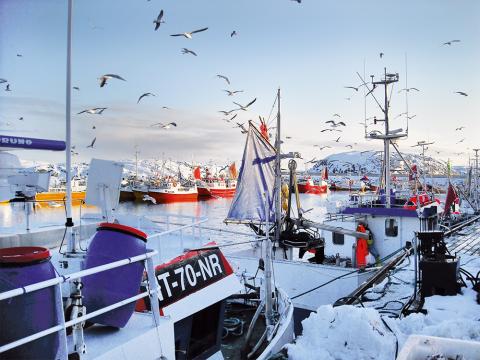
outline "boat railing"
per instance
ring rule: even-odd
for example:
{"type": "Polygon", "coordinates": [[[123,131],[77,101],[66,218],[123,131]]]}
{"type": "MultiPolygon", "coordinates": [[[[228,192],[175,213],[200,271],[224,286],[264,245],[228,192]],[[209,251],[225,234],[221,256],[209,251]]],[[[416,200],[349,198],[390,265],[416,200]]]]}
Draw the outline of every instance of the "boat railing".
{"type": "MultiPolygon", "coordinates": [[[[374,208],[382,208],[386,206],[386,194],[371,194],[353,193],[349,194],[349,199],[347,203],[349,207],[374,208]]],[[[408,196],[404,194],[400,194],[396,193],[395,195],[390,195],[391,199],[391,208],[402,208],[408,200],[408,196]]]]}
{"type": "MultiPolygon", "coordinates": [[[[157,294],[159,290],[158,284],[155,277],[153,258],[158,252],[150,250],[147,253],[133,257],[120,260],[77,272],[32,284],[19,288],[0,293],[0,301],[11,299],[18,296],[23,296],[32,292],[51,287],[56,287],[56,310],[59,322],[56,326],[40,331],[6,344],[0,346],[0,354],[4,352],[57,332],[62,332],[61,345],[63,348],[64,359],[68,359],[67,336],[66,329],[80,323],[143,298],[149,297],[151,304],[158,304],[158,298],[157,294]],[[143,262],[146,269],[148,284],[147,290],[138,294],[92,312],[83,315],[67,321],[64,315],[62,291],[61,283],[72,282],[88,276],[131,264],[137,262],[143,262]]],[[[157,327],[160,322],[161,318],[159,306],[151,306],[152,326],[157,327]]],[[[83,332],[83,327],[79,327],[78,331],[83,332]]],[[[62,354],[62,349],[58,352],[62,354]]]]}

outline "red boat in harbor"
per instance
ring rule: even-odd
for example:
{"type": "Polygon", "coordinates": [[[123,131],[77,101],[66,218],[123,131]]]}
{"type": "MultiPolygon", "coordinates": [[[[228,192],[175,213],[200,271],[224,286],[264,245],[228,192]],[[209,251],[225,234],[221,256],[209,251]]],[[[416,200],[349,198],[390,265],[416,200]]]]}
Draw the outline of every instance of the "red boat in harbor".
{"type": "Polygon", "coordinates": [[[299,180],[297,185],[299,193],[322,194],[327,193],[328,189],[328,183],[325,181],[328,180],[328,172],[327,168],[324,168],[321,176],[321,180],[314,180],[309,176],[299,180]]]}
{"type": "Polygon", "coordinates": [[[148,196],[154,199],[156,203],[183,202],[193,201],[197,201],[198,197],[198,191],[196,185],[190,186],[184,186],[177,182],[167,182],[164,187],[158,188],[148,188],[148,196]]]}
{"type": "Polygon", "coordinates": [[[205,178],[201,180],[200,167],[195,168],[194,173],[194,177],[197,181],[198,196],[206,198],[209,197],[232,197],[235,195],[236,187],[236,181],[237,173],[235,163],[232,163],[229,167],[229,173],[230,177],[227,179],[224,177],[214,178],[209,175],[208,170],[205,178]]]}

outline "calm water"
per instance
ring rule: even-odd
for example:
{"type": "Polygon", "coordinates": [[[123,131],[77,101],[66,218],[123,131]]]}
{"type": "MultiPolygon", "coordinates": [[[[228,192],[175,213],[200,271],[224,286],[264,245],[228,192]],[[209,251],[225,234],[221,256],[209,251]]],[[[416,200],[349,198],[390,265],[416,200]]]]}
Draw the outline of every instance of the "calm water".
{"type": "MultiPolygon", "coordinates": [[[[193,202],[162,204],[154,204],[120,203],[118,213],[151,216],[159,215],[166,212],[174,214],[208,218],[207,226],[224,227],[223,221],[227,214],[232,199],[219,198],[203,201],[193,202]]],[[[25,204],[21,203],[12,203],[10,204],[0,204],[0,233],[14,233],[20,231],[25,230],[26,226],[25,204]]],[[[330,193],[323,195],[300,194],[301,207],[305,210],[312,209],[308,213],[307,217],[312,220],[321,220],[324,216],[327,210],[327,204],[334,201],[346,199],[348,193],[330,193]]],[[[62,226],[65,221],[65,210],[63,206],[57,207],[36,207],[30,216],[30,228],[33,230],[57,225],[62,226]]],[[[73,217],[75,224],[79,223],[80,215],[84,216],[88,214],[99,214],[97,207],[73,206],[73,217]]],[[[232,230],[234,226],[229,226],[232,230]]]]}

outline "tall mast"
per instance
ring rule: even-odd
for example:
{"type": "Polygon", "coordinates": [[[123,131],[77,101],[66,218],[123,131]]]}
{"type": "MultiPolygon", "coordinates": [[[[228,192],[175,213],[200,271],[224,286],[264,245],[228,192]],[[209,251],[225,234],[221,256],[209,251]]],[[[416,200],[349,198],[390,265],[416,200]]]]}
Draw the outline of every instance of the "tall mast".
{"type": "Polygon", "coordinates": [[[72,200],[71,177],[71,51],[72,29],[72,0],[68,0],[67,38],[66,75],[66,205],[66,220],[67,252],[77,252],[77,245],[75,239],[72,235],[72,230],[74,225],[72,217],[72,200]]]}
{"type": "Polygon", "coordinates": [[[478,164],[479,157],[478,153],[480,150],[480,149],[473,149],[474,152],[475,150],[475,167],[474,186],[474,194],[475,198],[474,199],[476,208],[475,211],[478,211],[479,207],[479,196],[478,198],[479,193],[478,188],[479,184],[478,164]]]}
{"type": "Polygon", "coordinates": [[[281,227],[282,223],[281,214],[281,127],[280,104],[280,88],[278,88],[277,95],[277,104],[278,108],[277,115],[277,126],[275,147],[276,147],[276,164],[275,175],[276,173],[275,182],[275,190],[276,196],[274,197],[275,201],[275,219],[276,223],[275,232],[275,241],[278,243],[280,239],[281,227]]]}

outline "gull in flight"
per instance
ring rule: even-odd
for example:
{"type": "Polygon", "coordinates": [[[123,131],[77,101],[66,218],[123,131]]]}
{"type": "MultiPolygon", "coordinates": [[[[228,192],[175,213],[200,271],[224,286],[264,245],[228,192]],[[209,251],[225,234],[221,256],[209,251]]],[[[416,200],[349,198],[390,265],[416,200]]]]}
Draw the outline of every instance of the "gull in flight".
{"type": "Polygon", "coordinates": [[[464,92],[460,91],[456,91],[455,93],[456,93],[463,96],[468,96],[468,94],[464,92]]]}
{"type": "Polygon", "coordinates": [[[462,139],[455,144],[457,144],[461,143],[467,139],[464,138],[462,139]]]}
{"type": "Polygon", "coordinates": [[[384,54],[383,52],[380,52],[379,55],[380,58],[383,58],[384,54]]]}
{"type": "Polygon", "coordinates": [[[7,84],[5,90],[6,91],[11,91],[10,86],[10,84],[7,84]]]}
{"type": "Polygon", "coordinates": [[[345,147],[349,147],[347,148],[353,149],[353,146],[351,145],[345,145],[345,147]]]}
{"type": "Polygon", "coordinates": [[[202,32],[208,30],[208,27],[203,28],[198,30],[196,30],[189,32],[187,32],[176,34],[169,35],[172,36],[176,37],[179,36],[183,36],[188,39],[192,39],[192,35],[196,33],[202,32]]]}
{"type": "Polygon", "coordinates": [[[352,89],[358,92],[359,88],[358,87],[348,86],[344,86],[344,88],[352,89]]]}
{"type": "Polygon", "coordinates": [[[156,202],[155,198],[152,197],[147,194],[145,194],[142,199],[142,200],[146,202],[146,201],[150,201],[154,204],[156,204],[156,202]]]}
{"type": "Polygon", "coordinates": [[[335,117],[341,117],[341,115],[337,113],[336,113],[331,116],[335,117]]]}
{"type": "Polygon", "coordinates": [[[232,102],[236,105],[239,106],[239,109],[236,110],[240,110],[247,111],[247,108],[253,104],[256,100],[256,98],[253,99],[253,100],[246,105],[244,106],[236,102],[232,102]]]}
{"type": "Polygon", "coordinates": [[[222,90],[224,91],[229,95],[227,96],[232,96],[236,94],[236,93],[240,93],[244,91],[242,90],[237,90],[233,91],[227,90],[222,90]]]}
{"type": "Polygon", "coordinates": [[[314,147],[318,147],[320,151],[326,148],[331,148],[331,146],[325,145],[327,146],[313,145],[314,147]]]}
{"type": "Polygon", "coordinates": [[[442,46],[449,45],[447,46],[451,46],[453,43],[457,43],[461,41],[459,40],[451,40],[449,41],[448,41],[442,44],[442,46]]]}
{"type": "Polygon", "coordinates": [[[137,103],[138,104],[144,97],[151,96],[156,96],[155,94],[148,92],[143,94],[138,98],[137,103]]]}
{"type": "Polygon", "coordinates": [[[339,121],[337,124],[334,120],[330,120],[325,122],[326,123],[331,123],[331,126],[334,127],[342,126],[346,126],[346,125],[343,121],[339,121]]]}
{"type": "Polygon", "coordinates": [[[87,148],[93,148],[96,141],[96,136],[92,141],[90,145],[87,146],[87,148]]]}
{"type": "Polygon", "coordinates": [[[248,132],[244,126],[244,123],[237,123],[239,122],[235,123],[238,125],[233,127],[236,128],[237,128],[237,127],[241,129],[242,133],[244,133],[248,132]]]}
{"type": "Polygon", "coordinates": [[[220,74],[215,75],[219,78],[224,79],[230,86],[230,81],[228,77],[220,74]]]}
{"type": "Polygon", "coordinates": [[[73,86],[73,89],[78,91],[81,89],[77,86],[73,86]]]}
{"type": "Polygon", "coordinates": [[[230,37],[232,37],[238,35],[238,34],[235,30],[231,32],[230,37]]]}
{"type": "Polygon", "coordinates": [[[106,74],[104,75],[103,75],[99,78],[100,82],[100,87],[104,87],[107,83],[107,80],[113,78],[124,81],[126,81],[124,78],[116,74],[106,74]]]}
{"type": "Polygon", "coordinates": [[[84,110],[76,114],[80,114],[84,113],[100,115],[104,112],[103,111],[107,109],[106,107],[103,107],[99,108],[93,108],[84,110]]]}
{"type": "Polygon", "coordinates": [[[415,87],[411,87],[409,88],[405,88],[400,90],[399,93],[401,93],[403,91],[410,92],[410,90],[414,90],[418,92],[421,91],[417,88],[415,87]]]}
{"type": "Polygon", "coordinates": [[[408,120],[412,119],[417,116],[416,113],[415,115],[409,116],[407,116],[407,119],[410,119],[408,120]]]}
{"type": "Polygon", "coordinates": [[[455,129],[456,131],[460,131],[464,129],[465,127],[466,126],[463,126],[459,127],[455,129]]]}
{"type": "Polygon", "coordinates": [[[330,131],[334,131],[341,132],[341,130],[330,128],[326,128],[328,129],[324,129],[320,131],[320,132],[324,133],[322,132],[330,131]]]}
{"type": "Polygon", "coordinates": [[[182,48],[182,54],[190,54],[196,56],[198,55],[193,51],[187,48],[182,48]]]}
{"type": "Polygon", "coordinates": [[[224,121],[229,122],[230,122],[236,118],[238,114],[236,114],[229,119],[223,119],[224,121]]]}
{"type": "Polygon", "coordinates": [[[404,112],[399,114],[393,119],[395,119],[401,117],[402,115],[406,115],[408,113],[404,112]]]}
{"type": "Polygon", "coordinates": [[[341,137],[339,137],[334,141],[338,143],[341,137]]]}
{"type": "Polygon", "coordinates": [[[4,83],[8,82],[8,80],[1,78],[0,79],[0,84],[3,83],[4,83]]]}
{"type": "Polygon", "coordinates": [[[226,116],[230,115],[232,112],[237,111],[237,109],[232,109],[234,110],[225,111],[221,110],[223,111],[219,111],[219,112],[224,114],[226,116]]]}
{"type": "Polygon", "coordinates": [[[162,20],[164,13],[163,9],[162,9],[157,17],[153,22],[155,25],[155,31],[158,30],[162,23],[164,23],[164,21],[162,20]]]}
{"type": "Polygon", "coordinates": [[[162,123],[156,123],[151,125],[151,127],[158,127],[166,130],[171,128],[172,126],[177,127],[177,124],[175,122],[171,122],[166,124],[162,123]]]}

